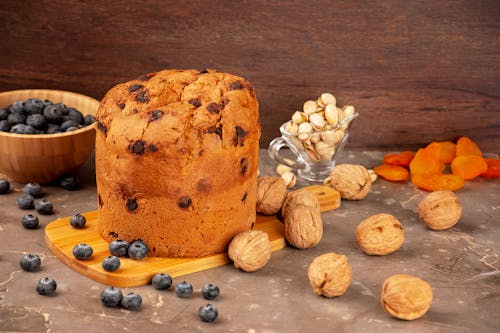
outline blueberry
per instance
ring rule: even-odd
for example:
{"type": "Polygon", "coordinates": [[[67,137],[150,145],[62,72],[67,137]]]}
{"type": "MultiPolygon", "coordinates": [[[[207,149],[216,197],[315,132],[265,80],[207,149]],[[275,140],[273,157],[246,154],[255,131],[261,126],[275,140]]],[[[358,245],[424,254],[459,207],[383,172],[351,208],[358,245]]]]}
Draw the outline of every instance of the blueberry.
{"type": "Polygon", "coordinates": [[[193,288],[191,284],[185,281],[182,281],[184,282],[177,283],[175,287],[175,291],[178,297],[183,298],[190,298],[193,292],[193,288]]]}
{"type": "Polygon", "coordinates": [[[11,128],[11,126],[7,120],[0,120],[0,131],[7,132],[9,132],[11,128]]]}
{"type": "Polygon", "coordinates": [[[70,175],[67,175],[60,179],[59,184],[59,186],[63,188],[64,189],[71,191],[78,190],[80,187],[80,182],[78,178],[74,176],[70,175]]]}
{"type": "Polygon", "coordinates": [[[172,279],[170,275],[169,274],[161,273],[157,273],[152,279],[152,284],[155,289],[160,290],[165,290],[169,289],[172,284],[172,279]]]}
{"type": "Polygon", "coordinates": [[[129,243],[123,240],[118,239],[113,241],[109,244],[109,252],[114,256],[120,257],[124,257],[127,256],[129,245],[129,243]]]}
{"type": "Polygon", "coordinates": [[[7,119],[8,123],[12,126],[19,124],[23,124],[25,122],[26,118],[27,117],[23,114],[17,113],[10,113],[7,117],[7,119]]]}
{"type": "Polygon", "coordinates": [[[7,194],[10,190],[10,183],[5,179],[0,179],[0,194],[7,194]]]}
{"type": "Polygon", "coordinates": [[[29,210],[34,208],[34,199],[31,195],[25,194],[22,195],[16,199],[17,204],[20,209],[29,210]]]}
{"type": "Polygon", "coordinates": [[[55,294],[56,288],[57,288],[57,284],[55,280],[49,277],[44,277],[46,278],[41,278],[38,282],[36,286],[36,290],[40,295],[44,295],[49,296],[55,294]]]}
{"type": "Polygon", "coordinates": [[[147,256],[148,251],[148,247],[147,246],[143,241],[138,240],[133,242],[129,245],[128,252],[128,256],[131,258],[138,260],[142,259],[147,256]]]}
{"type": "Polygon", "coordinates": [[[36,129],[29,125],[26,125],[24,128],[24,133],[22,134],[37,134],[38,131],[36,129]]]}
{"type": "Polygon", "coordinates": [[[49,134],[59,133],[63,132],[60,126],[55,124],[49,123],[47,127],[46,133],[49,134]]]}
{"type": "Polygon", "coordinates": [[[132,293],[134,292],[129,292],[128,294],[122,297],[121,304],[122,307],[129,310],[136,311],[139,309],[142,303],[142,297],[138,294],[132,293]]]}
{"type": "Polygon", "coordinates": [[[86,218],[82,215],[78,213],[70,217],[70,224],[73,228],[78,229],[80,229],[84,227],[86,223],[86,218]]]}
{"type": "Polygon", "coordinates": [[[44,115],[47,121],[57,124],[61,123],[63,119],[63,108],[59,105],[61,104],[55,104],[47,106],[46,106],[43,111],[43,115],[44,115]]]}
{"type": "Polygon", "coordinates": [[[53,102],[47,99],[46,99],[42,101],[44,106],[45,107],[53,104],[53,102]]]}
{"type": "Polygon", "coordinates": [[[92,247],[84,243],[80,243],[80,244],[74,246],[73,249],[73,255],[79,260],[85,260],[89,258],[90,258],[93,253],[93,251],[92,247]]]}
{"type": "Polygon", "coordinates": [[[34,229],[38,228],[39,223],[39,219],[36,215],[28,214],[23,217],[21,223],[22,221],[22,225],[27,229],[34,229]]]}
{"type": "Polygon", "coordinates": [[[119,258],[115,256],[109,256],[102,261],[102,265],[103,269],[109,272],[113,272],[119,269],[121,263],[119,258]]]}
{"type": "Polygon", "coordinates": [[[74,127],[78,127],[78,123],[77,123],[73,120],[70,119],[63,122],[61,126],[62,131],[67,131],[68,129],[69,128],[74,127]]]}
{"type": "Polygon", "coordinates": [[[38,255],[29,253],[30,254],[24,254],[21,259],[20,261],[20,265],[23,270],[32,272],[38,270],[41,264],[41,260],[39,256],[38,255]]]}
{"type": "Polygon", "coordinates": [[[43,200],[40,200],[36,203],[35,208],[38,213],[44,215],[49,215],[53,214],[53,205],[51,201],[45,199],[41,199],[43,200]]]}
{"type": "Polygon", "coordinates": [[[68,112],[67,116],[69,120],[70,119],[74,121],[78,124],[83,124],[84,120],[84,118],[81,112],[74,108],[68,108],[68,112]]]}
{"type": "Polygon", "coordinates": [[[219,296],[220,292],[219,287],[211,283],[208,283],[203,286],[201,290],[201,293],[204,298],[208,300],[213,300],[217,298],[219,296]]]}
{"type": "Polygon", "coordinates": [[[37,98],[31,98],[24,102],[24,108],[27,113],[31,115],[32,114],[41,114],[42,111],[45,106],[43,101],[37,98]]]}
{"type": "Polygon", "coordinates": [[[86,126],[90,125],[94,123],[96,119],[93,115],[87,114],[84,118],[84,125],[86,126]]]}
{"type": "Polygon", "coordinates": [[[112,287],[108,287],[101,292],[100,297],[101,300],[104,305],[108,307],[115,307],[119,305],[122,299],[123,295],[120,289],[118,288],[112,287]]]}
{"type": "Polygon", "coordinates": [[[0,121],[2,120],[6,120],[10,112],[8,109],[4,108],[0,108],[0,121]]]}
{"type": "Polygon", "coordinates": [[[26,120],[26,124],[31,126],[36,129],[44,129],[47,127],[47,123],[45,118],[43,115],[39,114],[32,114],[28,116],[26,120]]]}
{"type": "Polygon", "coordinates": [[[30,195],[35,198],[39,198],[43,196],[43,191],[41,185],[38,183],[27,183],[23,188],[23,192],[26,194],[30,195]]]}
{"type": "Polygon", "coordinates": [[[21,134],[25,134],[25,129],[26,125],[24,124],[16,124],[18,125],[14,125],[10,130],[10,133],[21,134]]]}
{"type": "Polygon", "coordinates": [[[218,316],[218,311],[216,307],[214,305],[210,304],[206,304],[206,305],[200,307],[198,313],[201,320],[207,322],[211,322],[215,320],[218,316]]]}
{"type": "Polygon", "coordinates": [[[12,113],[24,114],[25,112],[24,102],[22,101],[15,101],[10,107],[11,114],[12,113]]]}
{"type": "Polygon", "coordinates": [[[73,126],[69,127],[64,131],[67,132],[74,131],[79,129],[79,127],[73,126]]]}

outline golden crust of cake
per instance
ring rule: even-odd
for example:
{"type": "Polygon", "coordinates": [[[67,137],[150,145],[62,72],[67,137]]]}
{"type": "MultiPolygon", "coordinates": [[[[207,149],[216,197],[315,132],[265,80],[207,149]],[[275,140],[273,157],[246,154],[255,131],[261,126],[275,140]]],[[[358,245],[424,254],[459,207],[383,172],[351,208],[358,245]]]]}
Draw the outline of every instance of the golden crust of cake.
{"type": "Polygon", "coordinates": [[[96,139],[96,174],[98,189],[100,234],[109,241],[118,238],[129,241],[143,239],[155,256],[182,257],[198,256],[224,251],[232,237],[239,232],[250,229],[255,221],[255,200],[260,130],[258,115],[258,104],[253,87],[244,78],[211,70],[166,70],[156,73],[148,74],[138,79],[115,86],[105,96],[97,113],[98,129],[96,139]]]}

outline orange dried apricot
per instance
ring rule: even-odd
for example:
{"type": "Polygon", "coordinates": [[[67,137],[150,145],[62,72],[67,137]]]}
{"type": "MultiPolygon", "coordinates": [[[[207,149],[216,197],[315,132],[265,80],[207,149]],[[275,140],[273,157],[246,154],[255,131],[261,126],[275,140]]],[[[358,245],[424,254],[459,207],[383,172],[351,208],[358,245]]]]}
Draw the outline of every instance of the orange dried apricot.
{"type": "Polygon", "coordinates": [[[374,172],[378,175],[385,179],[392,181],[405,181],[408,177],[408,170],[405,168],[399,165],[382,164],[373,168],[374,172]]]}
{"type": "Polygon", "coordinates": [[[429,149],[423,148],[425,149],[419,149],[415,155],[409,166],[412,175],[430,175],[440,173],[445,169],[445,165],[440,162],[435,152],[429,149]]]}
{"type": "Polygon", "coordinates": [[[411,180],[414,185],[422,189],[429,191],[447,190],[454,191],[459,189],[464,186],[464,179],[456,175],[452,174],[442,174],[438,173],[436,174],[426,175],[418,174],[412,175],[411,180]]]}
{"type": "Polygon", "coordinates": [[[440,142],[433,142],[428,145],[425,149],[432,150],[439,160],[441,162],[446,164],[451,163],[456,156],[456,144],[450,141],[444,141],[440,142]]]}
{"type": "Polygon", "coordinates": [[[383,162],[384,164],[395,165],[399,165],[407,167],[411,164],[410,163],[414,157],[415,153],[411,151],[404,151],[399,153],[393,154],[388,154],[384,156],[383,162]]]}
{"type": "Polygon", "coordinates": [[[488,164],[486,162],[482,157],[475,155],[459,155],[452,161],[451,166],[452,173],[466,180],[471,180],[486,172],[488,168],[488,164]]]}
{"type": "Polygon", "coordinates": [[[474,155],[482,157],[483,155],[482,151],[481,150],[476,143],[467,137],[462,137],[458,139],[456,146],[456,156],[467,155],[474,155]]]}
{"type": "Polygon", "coordinates": [[[487,163],[488,167],[487,171],[480,176],[482,176],[488,178],[500,178],[500,159],[490,158],[484,158],[485,162],[487,163]]]}

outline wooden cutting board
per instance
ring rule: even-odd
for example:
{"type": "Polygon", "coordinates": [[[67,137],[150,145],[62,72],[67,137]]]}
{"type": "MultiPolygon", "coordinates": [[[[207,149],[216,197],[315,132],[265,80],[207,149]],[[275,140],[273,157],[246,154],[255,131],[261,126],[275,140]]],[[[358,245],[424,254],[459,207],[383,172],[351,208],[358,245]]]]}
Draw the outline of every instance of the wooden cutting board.
{"type": "MultiPolygon", "coordinates": [[[[121,287],[128,287],[149,284],[153,276],[159,272],[164,272],[176,277],[227,264],[230,260],[226,253],[221,253],[199,258],[170,258],[148,257],[141,260],[135,260],[128,258],[121,258],[121,267],[116,272],[106,272],[101,265],[103,259],[110,255],[108,249],[108,243],[99,236],[98,229],[97,210],[83,214],[87,221],[85,228],[81,229],[73,229],[69,222],[70,217],[59,218],[48,224],[45,229],[45,239],[49,248],[61,261],[74,270],[99,282],[109,285],[121,287]],[[84,242],[93,248],[93,255],[87,260],[79,261],[73,255],[72,250],[75,245],[84,242]]],[[[283,234],[283,224],[274,216],[266,216],[258,214],[254,229],[261,230],[268,233],[274,252],[286,246],[283,234]]],[[[304,188],[315,194],[318,198],[322,212],[337,208],[340,202],[338,192],[325,186],[314,185],[304,188]]]]}

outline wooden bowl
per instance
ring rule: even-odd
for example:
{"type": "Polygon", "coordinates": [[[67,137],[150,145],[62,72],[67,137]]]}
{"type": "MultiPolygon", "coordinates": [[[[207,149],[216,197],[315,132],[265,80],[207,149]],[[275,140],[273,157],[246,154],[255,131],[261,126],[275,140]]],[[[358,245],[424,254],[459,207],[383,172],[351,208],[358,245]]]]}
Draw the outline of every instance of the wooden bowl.
{"type": "MultiPolygon", "coordinates": [[[[0,170],[8,179],[23,183],[31,182],[46,183],[52,182],[64,174],[77,168],[85,162],[95,147],[95,123],[75,131],[51,134],[19,134],[0,132],[0,170]]],[[[19,100],[26,100],[30,98],[48,99],[55,103],[61,102],[70,107],[76,108],[84,115],[90,114],[95,115],[100,102],[88,96],[66,91],[35,89],[21,90],[9,91],[0,93],[0,107],[5,107],[19,100]]]]}

